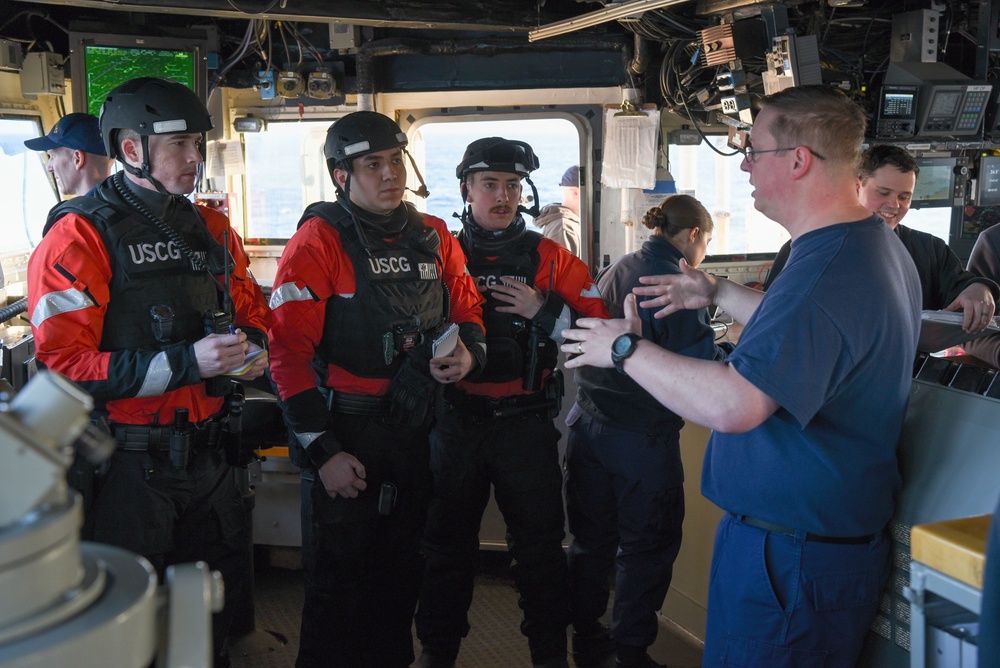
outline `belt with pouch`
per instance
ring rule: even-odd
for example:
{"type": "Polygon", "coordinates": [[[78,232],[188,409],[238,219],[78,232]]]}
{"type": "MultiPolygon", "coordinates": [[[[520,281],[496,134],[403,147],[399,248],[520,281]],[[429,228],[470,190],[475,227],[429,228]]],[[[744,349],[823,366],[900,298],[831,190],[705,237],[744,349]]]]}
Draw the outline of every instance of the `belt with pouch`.
{"type": "Polygon", "coordinates": [[[544,391],[521,395],[512,395],[504,397],[492,397],[468,394],[447,385],[444,392],[445,399],[459,412],[469,417],[480,418],[502,418],[531,413],[543,413],[554,407],[558,407],[558,402],[549,398],[544,391]]]}
{"type": "Polygon", "coordinates": [[[330,401],[331,412],[345,414],[378,417],[386,417],[390,415],[391,401],[387,395],[362,395],[333,391],[330,401]]]}
{"type": "MultiPolygon", "coordinates": [[[[730,513],[735,519],[748,526],[792,537],[796,537],[799,532],[793,529],[761,520],[747,515],[741,515],[734,513],[730,513]]],[[[837,537],[823,536],[805,532],[806,541],[829,544],[866,544],[871,542],[876,538],[876,534],[850,537],[837,537]]]]}
{"type": "MultiPolygon", "coordinates": [[[[118,449],[126,451],[146,451],[150,452],[169,451],[171,436],[176,428],[174,424],[152,425],[111,424],[110,428],[118,449]]],[[[185,425],[190,437],[190,447],[197,449],[209,449],[218,446],[225,426],[221,419],[212,419],[199,423],[192,423],[185,425]]]]}

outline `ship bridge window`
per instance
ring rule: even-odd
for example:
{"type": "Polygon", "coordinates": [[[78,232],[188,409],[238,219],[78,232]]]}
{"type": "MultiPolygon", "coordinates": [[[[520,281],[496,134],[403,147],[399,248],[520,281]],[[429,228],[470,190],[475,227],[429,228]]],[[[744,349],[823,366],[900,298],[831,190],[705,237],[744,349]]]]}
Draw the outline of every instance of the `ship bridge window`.
{"type": "Polygon", "coordinates": [[[328,119],[320,121],[270,122],[266,132],[242,134],[245,152],[246,243],[258,245],[282,245],[290,238],[305,207],[311,202],[336,200],[335,188],[329,175],[323,151],[327,131],[333,121],[328,119]]]}
{"type": "MultiPolygon", "coordinates": [[[[465,208],[455,171],[469,143],[482,137],[501,137],[528,143],[539,160],[539,168],[531,174],[531,179],[537,189],[540,206],[562,202],[563,196],[559,181],[569,167],[580,164],[580,133],[572,122],[559,118],[525,118],[514,120],[453,121],[428,122],[421,125],[412,138],[409,149],[419,164],[430,194],[426,200],[410,197],[421,210],[445,220],[451,230],[456,231],[461,228],[461,222],[452,215],[460,212],[465,208]]],[[[525,183],[522,192],[523,203],[527,209],[533,206],[531,187],[525,183]]],[[[414,189],[418,184],[410,168],[409,182],[414,189]]],[[[530,228],[533,220],[525,216],[530,228]]]]}
{"type": "Polygon", "coordinates": [[[708,253],[714,257],[760,253],[776,253],[789,236],[785,229],[756,210],[752,196],[753,187],[749,184],[748,175],[740,170],[742,154],[727,146],[727,136],[709,136],[710,146],[704,141],[696,146],[670,146],[669,170],[675,180],[677,191],[691,194],[697,198],[713,216],[715,227],[708,253]]]}
{"type": "Polygon", "coordinates": [[[4,234],[0,236],[0,254],[4,254],[27,250],[38,243],[48,210],[58,202],[57,186],[46,168],[47,153],[26,149],[23,141],[41,136],[42,132],[41,125],[37,119],[0,117],[0,173],[5,175],[0,181],[0,198],[8,214],[8,222],[4,224],[4,234]]]}
{"type": "Polygon", "coordinates": [[[911,208],[902,221],[905,226],[937,236],[947,243],[949,239],[954,207],[936,207],[934,208],[911,208]]]}
{"type": "MultiPolygon", "coordinates": [[[[712,257],[761,253],[775,253],[789,237],[785,229],[755,209],[747,174],[739,170],[743,154],[725,155],[734,152],[726,145],[726,136],[709,136],[715,151],[704,142],[696,146],[670,146],[669,167],[678,191],[691,194],[698,198],[713,216],[715,227],[713,238],[708,251],[712,257]]],[[[904,223],[908,227],[933,234],[948,243],[953,207],[911,208],[905,218],[904,223]]]]}
{"type": "MultiPolygon", "coordinates": [[[[241,134],[245,150],[246,243],[256,245],[282,245],[293,234],[302,211],[310,202],[335,200],[336,194],[323,154],[326,133],[332,120],[320,121],[269,122],[266,132],[241,134]]],[[[524,119],[504,121],[444,122],[423,124],[406,149],[413,155],[426,182],[431,197],[425,200],[407,192],[407,198],[420,209],[447,221],[450,229],[457,231],[462,225],[451,214],[462,211],[462,200],[455,171],[469,142],[482,137],[498,136],[528,142],[539,157],[541,166],[532,175],[542,205],[562,202],[560,179],[567,168],[579,163],[580,145],[579,133],[573,123],[560,119],[524,119]]],[[[411,164],[407,161],[408,187],[416,191],[419,184],[411,164]]],[[[525,185],[524,197],[531,198],[531,188],[525,185]]]]}

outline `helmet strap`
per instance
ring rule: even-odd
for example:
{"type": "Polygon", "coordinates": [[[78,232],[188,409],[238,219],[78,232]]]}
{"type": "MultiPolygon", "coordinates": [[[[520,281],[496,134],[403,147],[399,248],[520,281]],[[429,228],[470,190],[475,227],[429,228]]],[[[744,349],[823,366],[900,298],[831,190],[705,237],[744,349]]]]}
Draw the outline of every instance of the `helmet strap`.
{"type": "Polygon", "coordinates": [[[524,179],[532,189],[533,201],[533,206],[530,208],[526,208],[520,204],[518,207],[518,212],[526,213],[534,218],[538,217],[540,213],[540,203],[537,188],[529,176],[525,176],[524,179]]]}
{"type": "Polygon", "coordinates": [[[409,160],[417,178],[420,183],[420,187],[416,190],[408,189],[409,190],[419,197],[426,199],[430,194],[422,175],[416,163],[411,154],[404,148],[403,152],[409,160]]]}
{"type": "Polygon", "coordinates": [[[352,176],[352,169],[348,169],[344,189],[344,201],[341,205],[346,205],[350,213],[351,218],[363,247],[365,252],[368,257],[372,257],[373,253],[372,249],[363,225],[358,217],[354,206],[350,199],[350,191],[352,176]]]}
{"type": "Polygon", "coordinates": [[[142,150],[142,165],[138,168],[128,163],[122,158],[121,162],[124,170],[136,177],[147,181],[152,184],[155,190],[161,194],[168,196],[173,195],[156,179],[152,176],[151,171],[149,148],[148,135],[140,135],[142,150]]]}

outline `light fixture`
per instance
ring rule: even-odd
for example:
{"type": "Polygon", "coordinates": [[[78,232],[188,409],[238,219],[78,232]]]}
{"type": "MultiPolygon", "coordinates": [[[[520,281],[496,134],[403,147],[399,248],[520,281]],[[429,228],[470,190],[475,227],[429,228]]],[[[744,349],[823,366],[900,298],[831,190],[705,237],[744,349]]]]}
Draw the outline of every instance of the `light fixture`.
{"type": "Polygon", "coordinates": [[[529,31],[528,38],[530,42],[573,32],[590,27],[636,15],[648,11],[686,2],[689,0],[630,0],[572,18],[560,21],[529,31]]]}
{"type": "Polygon", "coordinates": [[[235,131],[240,133],[251,132],[260,132],[264,127],[264,120],[249,113],[247,116],[242,117],[238,117],[233,120],[233,126],[235,131]]]}

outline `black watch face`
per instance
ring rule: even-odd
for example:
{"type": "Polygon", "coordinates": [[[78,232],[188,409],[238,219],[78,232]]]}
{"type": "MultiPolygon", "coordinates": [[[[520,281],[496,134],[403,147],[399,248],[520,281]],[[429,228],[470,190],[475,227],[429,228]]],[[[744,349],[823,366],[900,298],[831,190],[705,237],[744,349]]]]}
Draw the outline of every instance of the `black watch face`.
{"type": "Polygon", "coordinates": [[[614,340],[613,351],[616,355],[623,355],[627,353],[629,349],[633,344],[631,338],[626,335],[623,335],[614,340]]]}

